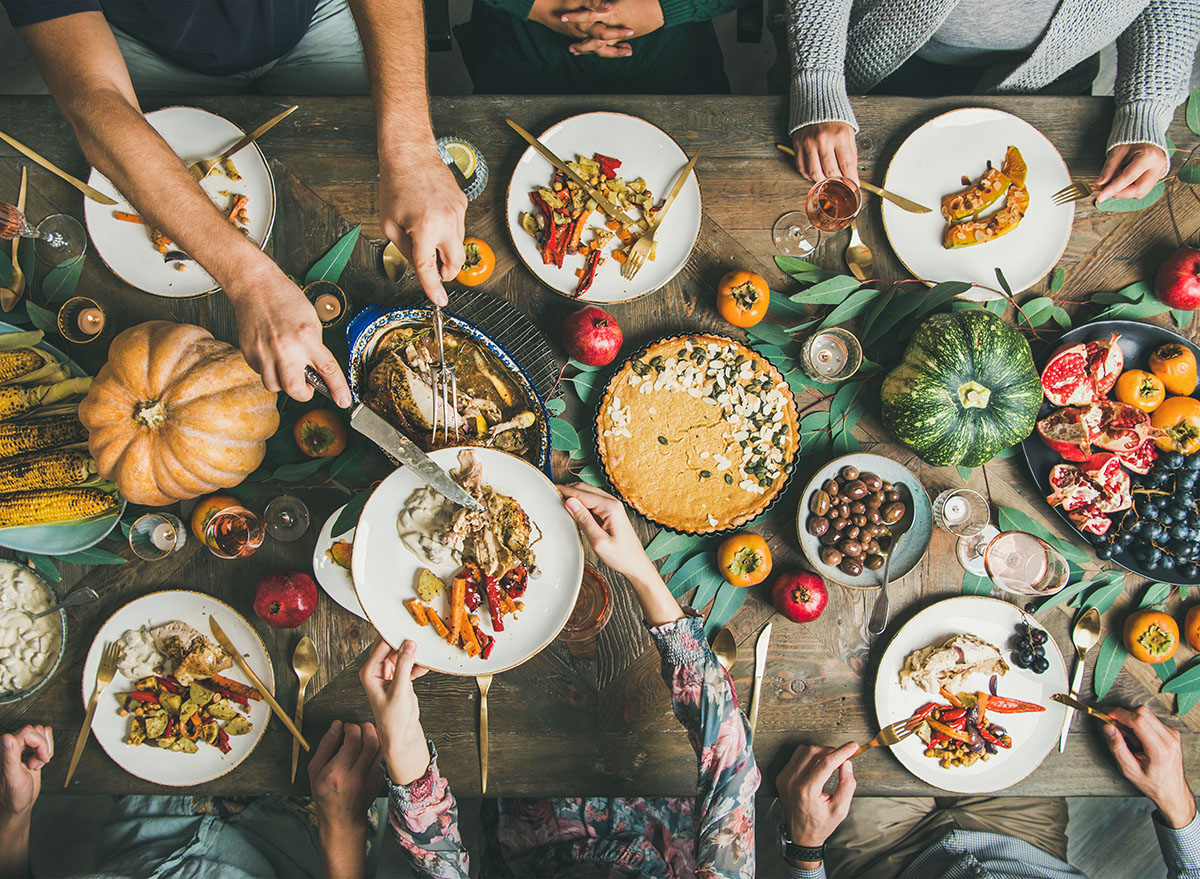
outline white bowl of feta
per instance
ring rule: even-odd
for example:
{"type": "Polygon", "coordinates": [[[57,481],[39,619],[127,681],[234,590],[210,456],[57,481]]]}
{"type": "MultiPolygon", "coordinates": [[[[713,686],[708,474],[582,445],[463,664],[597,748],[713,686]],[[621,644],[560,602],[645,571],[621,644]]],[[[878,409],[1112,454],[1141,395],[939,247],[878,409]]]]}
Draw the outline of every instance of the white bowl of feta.
{"type": "Polygon", "coordinates": [[[44,579],[27,567],[9,561],[0,561],[0,706],[17,702],[37,692],[55,673],[64,655],[67,632],[66,612],[62,610],[35,620],[20,611],[35,613],[52,607],[57,601],[54,591],[44,579]]]}

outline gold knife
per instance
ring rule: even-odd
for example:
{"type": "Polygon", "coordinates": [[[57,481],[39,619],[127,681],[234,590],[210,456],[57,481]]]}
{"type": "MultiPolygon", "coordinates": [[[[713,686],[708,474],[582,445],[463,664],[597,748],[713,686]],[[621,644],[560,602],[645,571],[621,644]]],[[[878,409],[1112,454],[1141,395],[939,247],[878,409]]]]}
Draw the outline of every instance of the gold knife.
{"type": "Polygon", "coordinates": [[[752,733],[755,732],[761,699],[762,683],[766,663],[773,623],[768,622],[761,632],[757,640],[755,648],[755,664],[749,721],[752,733]]]}
{"type": "Polygon", "coordinates": [[[480,693],[480,705],[479,709],[480,723],[480,746],[481,786],[481,793],[486,793],[488,777],[488,766],[489,744],[487,698],[493,676],[490,674],[477,676],[476,678],[480,693]]]}
{"type": "Polygon", "coordinates": [[[66,172],[36,152],[0,130],[0,139],[42,167],[66,181],[92,200],[105,205],[116,206],[118,202],[87,184],[66,172]]]}
{"type": "Polygon", "coordinates": [[[263,683],[260,678],[256,675],[240,652],[236,649],[222,628],[214,617],[210,616],[210,630],[220,645],[262,695],[274,714],[280,719],[305,750],[309,751],[310,747],[303,735],[263,683]]]}
{"type": "Polygon", "coordinates": [[[1067,694],[1052,694],[1051,699],[1064,705],[1086,713],[1109,724],[1119,725],[1117,721],[1111,716],[1076,699],[1067,694]]]}
{"type": "Polygon", "coordinates": [[[223,162],[254,141],[296,110],[299,105],[293,105],[244,136],[214,159],[202,160],[190,165],[188,170],[197,181],[202,181],[214,169],[223,162]]]}
{"type": "MultiPolygon", "coordinates": [[[[930,213],[931,209],[914,201],[877,186],[867,181],[860,179],[858,184],[860,188],[892,202],[906,211],[914,213],[930,213]]],[[[794,157],[796,152],[789,146],[777,143],[776,147],[783,152],[794,157]]]]}
{"type": "Polygon", "coordinates": [[[586,181],[568,167],[566,163],[558,157],[531,134],[511,119],[506,119],[507,124],[533,147],[557,169],[562,172],[571,180],[578,185],[611,217],[617,220],[627,227],[636,226],[636,221],[632,220],[614,204],[586,181]]]}

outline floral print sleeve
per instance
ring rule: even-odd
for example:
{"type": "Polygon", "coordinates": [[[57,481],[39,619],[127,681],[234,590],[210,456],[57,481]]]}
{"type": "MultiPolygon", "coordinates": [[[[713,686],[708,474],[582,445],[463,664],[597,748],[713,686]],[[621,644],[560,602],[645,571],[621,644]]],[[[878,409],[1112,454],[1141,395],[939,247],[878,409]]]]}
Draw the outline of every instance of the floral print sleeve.
{"type": "Polygon", "coordinates": [[[457,805],[446,780],[440,775],[437,764],[437,751],[432,741],[428,741],[430,763],[425,775],[408,785],[397,785],[388,778],[389,800],[389,824],[399,843],[406,853],[415,875],[421,879],[468,879],[468,856],[458,828],[457,805]]]}
{"type": "Polygon", "coordinates": [[[686,729],[698,757],[698,781],[695,815],[695,875],[703,879],[750,879],[755,875],[754,796],[761,779],[748,739],[748,723],[737,707],[733,685],[703,637],[703,620],[690,616],[668,624],[648,629],[662,658],[662,675],[671,691],[674,713],[686,729]]]}

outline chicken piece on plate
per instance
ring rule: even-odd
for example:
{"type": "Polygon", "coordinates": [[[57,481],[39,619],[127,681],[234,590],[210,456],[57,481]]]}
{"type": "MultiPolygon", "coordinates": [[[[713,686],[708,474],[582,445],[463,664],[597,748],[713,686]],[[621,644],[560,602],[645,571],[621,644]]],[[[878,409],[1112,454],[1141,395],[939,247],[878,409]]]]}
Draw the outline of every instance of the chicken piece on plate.
{"type": "Polygon", "coordinates": [[[993,674],[1003,675],[1009,670],[999,649],[985,640],[969,634],[958,634],[950,637],[940,644],[936,644],[914,651],[907,656],[899,675],[901,685],[906,689],[917,688],[931,694],[937,694],[944,687],[953,693],[967,688],[967,679],[974,675],[989,676],[993,674]]]}

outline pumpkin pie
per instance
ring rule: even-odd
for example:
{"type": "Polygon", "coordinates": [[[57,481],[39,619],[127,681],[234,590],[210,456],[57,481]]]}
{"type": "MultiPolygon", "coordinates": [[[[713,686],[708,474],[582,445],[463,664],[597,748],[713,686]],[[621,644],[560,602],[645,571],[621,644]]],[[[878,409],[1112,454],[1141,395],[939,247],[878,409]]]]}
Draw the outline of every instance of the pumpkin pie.
{"type": "Polygon", "coordinates": [[[737,527],[759,516],[784,488],[798,449],[798,418],[793,395],[783,377],[768,361],[745,345],[721,336],[698,334],[662,339],[630,358],[609,381],[600,404],[596,424],[598,452],[610,483],[623,499],[646,518],[671,529],[695,533],[712,533],[737,527]]]}

